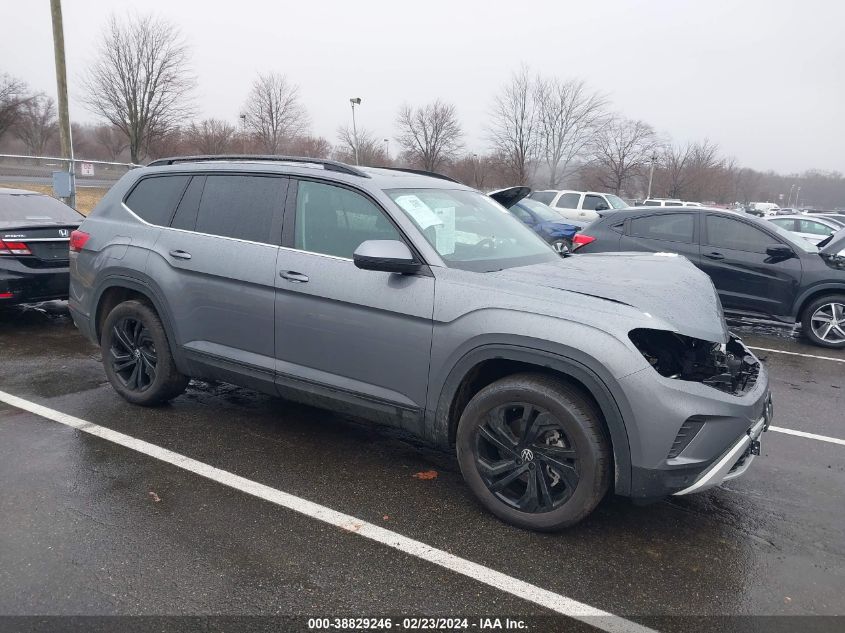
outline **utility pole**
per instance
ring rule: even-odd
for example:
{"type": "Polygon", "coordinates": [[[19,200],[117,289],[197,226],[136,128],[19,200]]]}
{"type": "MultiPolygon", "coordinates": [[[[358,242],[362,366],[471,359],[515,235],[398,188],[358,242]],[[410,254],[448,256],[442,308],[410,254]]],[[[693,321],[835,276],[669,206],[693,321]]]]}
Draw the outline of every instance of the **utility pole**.
{"type": "Polygon", "coordinates": [[[651,198],[652,186],[653,178],[655,163],[657,159],[657,155],[655,151],[651,158],[651,163],[649,177],[648,188],[648,192],[646,197],[646,201],[651,198]]]}
{"type": "Polygon", "coordinates": [[[71,207],[76,208],[76,193],[72,139],[69,114],[67,83],[61,0],[50,0],[53,33],[58,103],[58,113],[61,151],[62,157],[68,159],[68,171],[70,175],[70,195],[67,202],[71,207]]]}

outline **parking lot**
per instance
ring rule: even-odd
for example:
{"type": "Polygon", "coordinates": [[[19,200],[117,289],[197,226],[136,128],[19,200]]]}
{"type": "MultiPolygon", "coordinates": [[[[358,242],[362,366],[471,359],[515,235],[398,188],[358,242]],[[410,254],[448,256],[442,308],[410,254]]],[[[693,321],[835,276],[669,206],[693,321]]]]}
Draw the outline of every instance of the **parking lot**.
{"type": "MultiPolygon", "coordinates": [[[[128,404],[108,385],[97,350],[78,334],[62,302],[0,311],[0,613],[15,615],[252,615],[308,617],[470,616],[470,628],[479,628],[479,618],[524,618],[531,630],[581,630],[577,618],[603,630],[709,630],[713,622],[688,616],[834,616],[845,613],[845,393],[845,353],[812,347],[789,335],[743,325],[738,330],[769,367],[775,407],[774,428],[763,437],[762,454],[746,475],[712,491],[641,507],[611,496],[580,525],[559,534],[529,533],[501,523],[474,502],[451,455],[428,449],[400,434],[223,384],[192,383],[187,393],[163,408],[143,409],[128,404]]],[[[764,630],[842,630],[840,619],[770,620],[764,630]]],[[[758,625],[739,617],[732,621],[738,630],[758,625]]]]}

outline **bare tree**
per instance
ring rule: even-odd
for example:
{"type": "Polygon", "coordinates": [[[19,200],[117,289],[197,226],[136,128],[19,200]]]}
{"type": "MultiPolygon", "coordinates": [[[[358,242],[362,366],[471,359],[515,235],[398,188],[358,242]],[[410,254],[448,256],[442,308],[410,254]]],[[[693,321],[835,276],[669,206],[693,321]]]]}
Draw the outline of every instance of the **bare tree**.
{"type": "Polygon", "coordinates": [[[607,120],[605,111],[606,101],[605,97],[589,90],[583,81],[572,79],[566,80],[537,78],[534,95],[535,102],[540,153],[548,169],[547,187],[551,189],[558,188],[572,161],[583,156],[607,120]]]}
{"type": "Polygon", "coordinates": [[[308,116],[299,98],[298,87],[289,83],[283,75],[275,72],[260,74],[254,83],[243,109],[246,127],[250,130],[259,142],[264,152],[268,154],[278,154],[284,144],[305,131],[309,122],[308,116]]]}
{"type": "Polygon", "coordinates": [[[688,169],[693,149],[691,144],[682,145],[684,146],[671,144],[665,146],[659,156],[660,164],[665,175],[665,185],[666,195],[671,198],[681,198],[686,188],[691,173],[688,169]]]}
{"type": "Polygon", "coordinates": [[[494,102],[490,132],[491,140],[495,153],[502,157],[516,182],[525,185],[530,179],[530,163],[537,153],[539,137],[532,84],[528,68],[524,66],[513,74],[510,81],[500,92],[494,102]]]}
{"type": "Polygon", "coordinates": [[[332,145],[326,138],[307,135],[296,137],[293,141],[288,144],[288,150],[291,155],[316,158],[328,158],[332,152],[332,145]]]}
{"type": "Polygon", "coordinates": [[[22,105],[18,121],[14,128],[14,133],[25,145],[29,154],[35,156],[45,155],[47,146],[51,139],[58,132],[58,126],[54,99],[43,94],[38,94],[29,99],[22,105]]]}
{"type": "Polygon", "coordinates": [[[191,113],[189,96],[196,83],[188,71],[188,51],[177,28],[169,22],[151,16],[130,18],[122,23],[112,16],[107,26],[97,59],[83,81],[86,92],[85,102],[91,111],[101,116],[124,133],[128,139],[131,161],[138,164],[144,156],[151,142],[158,136],[166,135],[191,113]]]}
{"type": "Polygon", "coordinates": [[[446,162],[453,161],[462,145],[461,141],[463,134],[454,105],[437,100],[420,108],[414,108],[406,104],[400,108],[396,121],[398,132],[397,141],[404,151],[405,156],[408,161],[428,171],[436,171],[446,162]]]}
{"type": "Polygon", "coordinates": [[[19,121],[23,107],[27,103],[33,98],[26,83],[20,79],[4,73],[0,77],[0,138],[19,121]]]}
{"type": "MultiPolygon", "coordinates": [[[[358,156],[361,165],[382,166],[390,164],[382,140],[371,132],[363,128],[358,128],[357,134],[358,156]]],[[[356,138],[349,126],[339,127],[337,133],[338,145],[335,152],[336,159],[345,162],[354,162],[355,154],[356,138]]]]}
{"type": "Polygon", "coordinates": [[[223,154],[232,151],[236,138],[236,128],[231,123],[218,119],[210,118],[197,122],[192,122],[185,131],[185,142],[190,150],[200,154],[211,155],[223,154]]]}
{"type": "MultiPolygon", "coordinates": [[[[120,129],[113,125],[109,124],[101,124],[96,127],[93,132],[93,139],[97,146],[105,150],[109,160],[116,161],[128,147],[128,138],[120,129]]],[[[77,142],[76,134],[74,135],[75,146],[77,142]]]]}
{"type": "Polygon", "coordinates": [[[656,144],[655,134],[651,126],[641,121],[615,117],[603,126],[595,141],[593,164],[596,168],[596,176],[601,187],[618,195],[623,191],[627,183],[647,165],[656,144]]]}

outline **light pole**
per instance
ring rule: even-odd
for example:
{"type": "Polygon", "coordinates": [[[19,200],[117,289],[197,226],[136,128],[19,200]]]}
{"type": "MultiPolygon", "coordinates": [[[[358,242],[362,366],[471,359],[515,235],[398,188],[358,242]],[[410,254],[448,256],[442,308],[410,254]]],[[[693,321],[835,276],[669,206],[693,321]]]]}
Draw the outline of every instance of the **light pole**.
{"type": "Polygon", "coordinates": [[[657,158],[657,154],[656,152],[652,154],[651,161],[648,188],[646,199],[647,200],[651,198],[652,186],[653,181],[654,169],[657,158]]]}
{"type": "Polygon", "coordinates": [[[389,161],[389,141],[388,137],[383,139],[384,144],[385,156],[386,160],[389,161]]]}
{"type": "Polygon", "coordinates": [[[473,168],[474,186],[478,189],[479,187],[478,176],[479,158],[477,153],[472,153],[473,164],[473,168]]]}
{"type": "Polygon", "coordinates": [[[800,207],[799,200],[799,199],[801,188],[802,187],[798,186],[796,191],[795,200],[795,207],[798,208],[800,207]]]}
{"type": "Polygon", "coordinates": [[[246,123],[247,115],[243,112],[239,117],[241,124],[241,146],[242,154],[245,155],[246,153],[245,145],[246,139],[246,123]]]}
{"type": "Polygon", "coordinates": [[[787,202],[787,207],[791,207],[791,205],[792,197],[795,186],[795,184],[791,184],[789,194],[787,202]]]}
{"type": "Polygon", "coordinates": [[[359,164],[358,147],[358,143],[357,130],[355,116],[355,106],[361,104],[361,98],[350,98],[350,102],[352,110],[353,133],[354,153],[356,166],[359,164]]]}

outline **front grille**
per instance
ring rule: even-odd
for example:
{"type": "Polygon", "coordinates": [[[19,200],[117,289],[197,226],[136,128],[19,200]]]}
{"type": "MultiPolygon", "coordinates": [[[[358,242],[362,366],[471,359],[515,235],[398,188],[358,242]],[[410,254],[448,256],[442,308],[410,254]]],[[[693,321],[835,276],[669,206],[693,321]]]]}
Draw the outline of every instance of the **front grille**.
{"type": "Polygon", "coordinates": [[[704,425],[704,421],[693,418],[688,418],[682,425],[676,437],[668,454],[667,458],[672,459],[678,457],[682,451],[686,448],[704,425]]]}

